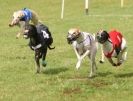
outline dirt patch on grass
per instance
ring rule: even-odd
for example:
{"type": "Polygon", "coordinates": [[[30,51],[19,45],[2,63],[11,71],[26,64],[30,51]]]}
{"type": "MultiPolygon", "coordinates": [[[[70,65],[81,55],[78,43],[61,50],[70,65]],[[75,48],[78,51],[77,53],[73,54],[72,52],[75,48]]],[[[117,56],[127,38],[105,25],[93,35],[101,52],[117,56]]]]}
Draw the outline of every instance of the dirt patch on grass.
{"type": "Polygon", "coordinates": [[[96,80],[90,79],[92,80],[87,80],[85,84],[88,85],[89,85],[95,88],[101,88],[106,87],[112,85],[112,82],[104,80],[98,79],[94,79],[96,80]]]}
{"type": "Polygon", "coordinates": [[[97,88],[107,86],[111,84],[109,82],[101,81],[94,81],[96,82],[91,82],[88,84],[92,85],[92,86],[97,88]]]}
{"type": "Polygon", "coordinates": [[[63,92],[63,94],[69,95],[72,94],[77,94],[82,92],[80,88],[65,88],[63,92]]]}

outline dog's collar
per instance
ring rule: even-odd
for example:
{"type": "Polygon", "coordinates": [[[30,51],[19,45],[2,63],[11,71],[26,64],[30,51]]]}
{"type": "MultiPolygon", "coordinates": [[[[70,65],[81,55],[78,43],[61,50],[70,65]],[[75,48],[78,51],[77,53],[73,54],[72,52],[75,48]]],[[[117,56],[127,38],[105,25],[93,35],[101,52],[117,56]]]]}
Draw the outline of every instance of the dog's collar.
{"type": "MultiPolygon", "coordinates": [[[[88,37],[90,41],[90,44],[92,44],[92,40],[90,35],[87,35],[86,39],[83,40],[78,43],[79,44],[80,44],[87,40],[88,37]]],[[[81,34],[83,34],[82,32],[81,34]]]]}

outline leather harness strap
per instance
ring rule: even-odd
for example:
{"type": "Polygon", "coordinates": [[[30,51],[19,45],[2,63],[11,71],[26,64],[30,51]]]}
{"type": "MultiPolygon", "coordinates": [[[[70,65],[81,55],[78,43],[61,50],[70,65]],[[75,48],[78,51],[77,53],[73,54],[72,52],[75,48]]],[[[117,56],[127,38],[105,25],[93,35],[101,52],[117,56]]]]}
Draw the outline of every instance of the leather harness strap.
{"type": "MultiPolygon", "coordinates": [[[[92,39],[90,35],[89,34],[87,38],[86,36],[86,39],[85,39],[78,43],[79,44],[80,44],[87,40],[87,39],[88,37],[89,38],[90,42],[90,46],[92,43],[92,39]]],[[[81,34],[83,34],[82,32],[81,34]]]]}

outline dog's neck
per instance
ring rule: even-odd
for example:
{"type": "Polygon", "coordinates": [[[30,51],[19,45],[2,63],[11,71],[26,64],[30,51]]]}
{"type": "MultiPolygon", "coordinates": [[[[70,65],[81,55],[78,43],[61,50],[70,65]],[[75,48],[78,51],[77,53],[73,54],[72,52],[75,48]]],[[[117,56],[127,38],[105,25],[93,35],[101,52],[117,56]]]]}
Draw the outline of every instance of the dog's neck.
{"type": "Polygon", "coordinates": [[[77,41],[76,39],[77,43],[81,43],[84,39],[84,34],[82,34],[82,31],[81,33],[77,39],[77,41]]]}
{"type": "Polygon", "coordinates": [[[112,52],[114,48],[112,43],[110,39],[109,39],[103,43],[103,50],[105,54],[112,52]]]}

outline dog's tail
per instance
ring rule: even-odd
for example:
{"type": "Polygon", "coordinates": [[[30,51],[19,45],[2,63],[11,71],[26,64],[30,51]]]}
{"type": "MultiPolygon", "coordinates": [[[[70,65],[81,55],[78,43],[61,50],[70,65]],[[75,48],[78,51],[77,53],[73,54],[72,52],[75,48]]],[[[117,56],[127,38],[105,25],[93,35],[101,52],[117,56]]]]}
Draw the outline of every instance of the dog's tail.
{"type": "Polygon", "coordinates": [[[51,50],[56,48],[54,47],[50,47],[48,44],[48,48],[51,50]]]}

